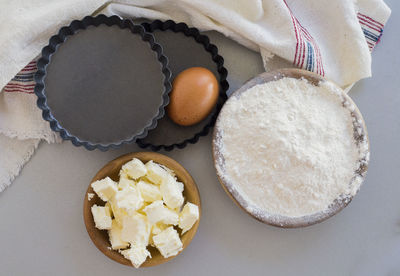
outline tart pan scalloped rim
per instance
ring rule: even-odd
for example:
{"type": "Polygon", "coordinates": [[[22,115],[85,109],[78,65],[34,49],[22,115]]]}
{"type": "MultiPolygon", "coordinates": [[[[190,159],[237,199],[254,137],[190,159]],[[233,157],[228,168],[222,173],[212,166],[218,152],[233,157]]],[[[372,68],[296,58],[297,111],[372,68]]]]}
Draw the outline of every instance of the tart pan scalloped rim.
{"type": "Polygon", "coordinates": [[[201,136],[207,136],[210,131],[215,124],[218,115],[223,105],[227,99],[227,95],[226,93],[229,87],[229,84],[226,79],[228,72],[224,65],[224,58],[218,54],[218,47],[211,43],[208,36],[201,34],[197,28],[189,28],[187,24],[183,23],[177,23],[171,20],[164,21],[156,20],[150,23],[143,23],[141,24],[147,32],[152,32],[156,30],[162,30],[160,31],[171,30],[174,32],[181,32],[187,37],[192,37],[198,43],[202,44],[205,50],[211,54],[212,59],[216,64],[220,79],[219,83],[220,87],[219,96],[216,108],[209,121],[200,132],[194,134],[194,136],[181,142],[168,145],[160,144],[161,145],[156,145],[143,141],[143,139],[137,139],[136,143],[142,148],[149,148],[154,151],[158,151],[162,149],[169,151],[173,150],[175,148],[183,149],[189,144],[196,144],[201,136]]]}
{"type": "Polygon", "coordinates": [[[98,150],[105,151],[111,148],[117,148],[124,144],[132,143],[138,139],[143,138],[148,134],[148,130],[153,129],[157,126],[157,121],[165,115],[165,107],[169,102],[169,94],[171,90],[171,73],[168,67],[168,59],[163,53],[162,46],[155,42],[154,36],[150,33],[146,32],[144,28],[140,25],[135,24],[130,20],[121,18],[117,16],[108,17],[104,15],[99,15],[95,17],[87,16],[80,20],[75,20],[71,22],[69,26],[65,26],[60,29],[58,33],[50,38],[49,44],[42,49],[42,56],[37,62],[37,71],[34,78],[36,83],[34,91],[38,98],[37,105],[42,111],[42,115],[43,119],[49,122],[52,130],[60,133],[62,139],[71,141],[76,146],[83,146],[89,150],[100,149],[98,150]],[[152,51],[157,52],[157,58],[162,66],[162,72],[164,76],[164,90],[162,96],[163,102],[159,107],[157,115],[152,119],[151,123],[143,127],[139,134],[133,136],[127,139],[114,143],[105,144],[97,143],[93,143],[89,141],[84,141],[69,133],[68,130],[64,129],[52,114],[47,102],[45,91],[44,82],[46,75],[46,69],[51,57],[56,51],[57,47],[64,42],[68,37],[73,35],[79,30],[83,30],[90,26],[98,26],[102,24],[109,26],[116,25],[123,29],[128,29],[134,34],[139,34],[142,40],[149,43],[152,51]]]}

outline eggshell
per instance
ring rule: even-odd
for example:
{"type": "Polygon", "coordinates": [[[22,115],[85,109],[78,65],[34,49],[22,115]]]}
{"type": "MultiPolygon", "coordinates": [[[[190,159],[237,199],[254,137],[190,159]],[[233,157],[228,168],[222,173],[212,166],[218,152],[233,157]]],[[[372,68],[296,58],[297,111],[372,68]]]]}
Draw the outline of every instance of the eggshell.
{"type": "Polygon", "coordinates": [[[211,112],[217,101],[219,89],[217,80],[212,72],[205,68],[201,67],[192,67],[181,72],[174,80],[172,86],[172,91],[170,94],[170,103],[167,108],[168,117],[177,124],[184,126],[189,126],[198,123],[207,117],[207,115],[211,112]]]}

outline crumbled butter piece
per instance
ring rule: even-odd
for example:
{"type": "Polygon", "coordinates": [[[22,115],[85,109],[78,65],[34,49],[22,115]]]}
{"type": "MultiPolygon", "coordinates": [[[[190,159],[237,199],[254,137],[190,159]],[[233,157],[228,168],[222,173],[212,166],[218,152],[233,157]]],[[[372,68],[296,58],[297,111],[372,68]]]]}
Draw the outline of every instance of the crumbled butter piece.
{"type": "Polygon", "coordinates": [[[197,205],[187,202],[184,207],[182,211],[179,216],[179,225],[178,225],[182,230],[182,234],[191,229],[195,222],[198,220],[199,216],[199,210],[197,205]]]}
{"type": "Polygon", "coordinates": [[[110,242],[112,246],[112,249],[116,250],[119,249],[124,249],[128,247],[129,245],[129,243],[123,240],[122,241],[121,234],[122,229],[115,220],[112,220],[112,225],[110,230],[108,230],[109,238],[110,242]]]}
{"type": "Polygon", "coordinates": [[[142,198],[147,202],[151,202],[155,201],[163,199],[162,198],[162,197],[159,187],[148,182],[143,180],[142,180],[137,183],[137,187],[140,191],[142,198]]]}
{"type": "Polygon", "coordinates": [[[172,176],[168,175],[161,183],[160,188],[161,193],[164,201],[167,206],[172,209],[180,208],[182,205],[184,201],[183,194],[182,195],[183,189],[183,185],[181,182],[177,182],[172,176]]]}
{"type": "Polygon", "coordinates": [[[129,242],[137,246],[142,245],[146,247],[149,241],[150,231],[150,226],[146,217],[146,216],[142,215],[138,213],[132,215],[128,215],[123,217],[122,226],[121,236],[122,240],[129,242]]]}
{"type": "Polygon", "coordinates": [[[146,246],[132,246],[132,248],[125,250],[120,251],[121,254],[126,258],[130,260],[132,264],[135,268],[139,268],[142,263],[149,257],[151,258],[151,254],[150,253],[146,248],[146,246]]]}
{"type": "Polygon", "coordinates": [[[93,198],[95,194],[93,193],[88,193],[87,196],[89,202],[92,198],[93,198]]]}
{"type": "Polygon", "coordinates": [[[153,241],[155,245],[162,255],[166,258],[177,255],[183,248],[183,245],[179,237],[179,235],[177,231],[171,226],[170,226],[157,235],[153,236],[153,241]]]}
{"type": "Polygon", "coordinates": [[[111,213],[109,207],[107,206],[101,207],[103,206],[97,206],[96,204],[91,207],[91,211],[93,216],[96,228],[103,230],[111,229],[112,221],[111,217],[111,213]]]}
{"type": "Polygon", "coordinates": [[[139,209],[143,206],[143,200],[137,187],[133,186],[129,186],[124,189],[117,192],[115,196],[115,200],[112,202],[115,202],[116,207],[120,209],[124,209],[126,212],[131,213],[139,209]]]}
{"type": "Polygon", "coordinates": [[[125,173],[126,174],[130,177],[134,179],[140,178],[140,177],[144,176],[147,172],[146,166],[140,160],[136,158],[133,158],[132,160],[122,166],[121,173],[125,173]]]}
{"type": "Polygon", "coordinates": [[[147,169],[147,173],[146,177],[152,182],[155,184],[159,185],[167,176],[171,176],[168,171],[158,164],[153,162],[154,161],[150,161],[145,164],[145,165],[147,169]]]}
{"type": "Polygon", "coordinates": [[[117,191],[117,184],[111,178],[107,177],[103,179],[93,182],[91,185],[93,189],[100,198],[105,202],[109,200],[114,196],[117,191]]]}
{"type": "Polygon", "coordinates": [[[154,224],[160,222],[164,223],[165,224],[170,224],[177,225],[179,221],[179,217],[177,213],[175,211],[171,210],[165,206],[161,200],[158,200],[145,207],[143,211],[146,213],[148,220],[150,224],[154,224]]]}

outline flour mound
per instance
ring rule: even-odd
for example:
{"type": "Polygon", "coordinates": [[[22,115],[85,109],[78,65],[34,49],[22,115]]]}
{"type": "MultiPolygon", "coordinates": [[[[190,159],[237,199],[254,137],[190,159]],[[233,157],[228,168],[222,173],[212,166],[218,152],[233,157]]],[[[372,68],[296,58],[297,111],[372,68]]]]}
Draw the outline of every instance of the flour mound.
{"type": "Polygon", "coordinates": [[[369,158],[367,141],[357,142],[354,135],[358,123],[352,114],[355,108],[352,103],[346,102],[340,89],[331,83],[324,82],[317,86],[303,79],[285,78],[279,80],[257,85],[238,95],[233,95],[222,109],[217,124],[218,135],[217,146],[220,156],[216,172],[226,180],[229,191],[240,195],[242,205],[251,212],[256,209],[273,214],[290,217],[300,217],[325,211],[337,200],[345,200],[352,197],[360,188],[362,177],[356,173],[369,158]]]}

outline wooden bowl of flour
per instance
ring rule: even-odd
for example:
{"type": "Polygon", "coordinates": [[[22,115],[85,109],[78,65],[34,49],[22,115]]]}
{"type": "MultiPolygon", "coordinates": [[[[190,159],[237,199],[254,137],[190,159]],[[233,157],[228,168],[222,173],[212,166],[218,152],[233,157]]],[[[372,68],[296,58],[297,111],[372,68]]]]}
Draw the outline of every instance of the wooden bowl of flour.
{"type": "MultiPolygon", "coordinates": [[[[244,198],[243,191],[236,187],[227,175],[225,165],[225,161],[221,143],[223,135],[222,125],[227,122],[222,122],[222,118],[223,108],[215,125],[213,136],[213,156],[218,178],[225,191],[234,202],[244,211],[256,219],[264,223],[275,226],[285,228],[292,228],[309,226],[323,221],[331,217],[339,212],[351,202],[352,196],[342,200],[338,198],[325,210],[302,216],[288,216],[270,213],[263,209],[259,208],[244,198]]],[[[357,176],[362,181],[365,177],[368,166],[369,156],[369,143],[367,131],[364,121],[360,112],[350,97],[341,90],[341,96],[343,100],[343,106],[347,103],[355,107],[351,112],[351,116],[353,120],[354,136],[354,141],[360,152],[363,151],[363,157],[359,159],[361,166],[355,171],[351,183],[357,176]]],[[[241,94],[251,88],[257,85],[279,80],[286,77],[297,79],[305,79],[313,85],[318,86],[327,80],[319,75],[308,71],[297,69],[282,69],[273,72],[265,73],[259,75],[246,83],[231,95],[227,102],[233,97],[240,98],[241,94]]],[[[243,154],[246,154],[246,148],[243,148],[243,154]]],[[[252,143],[250,136],[247,143],[252,143]]]]}

